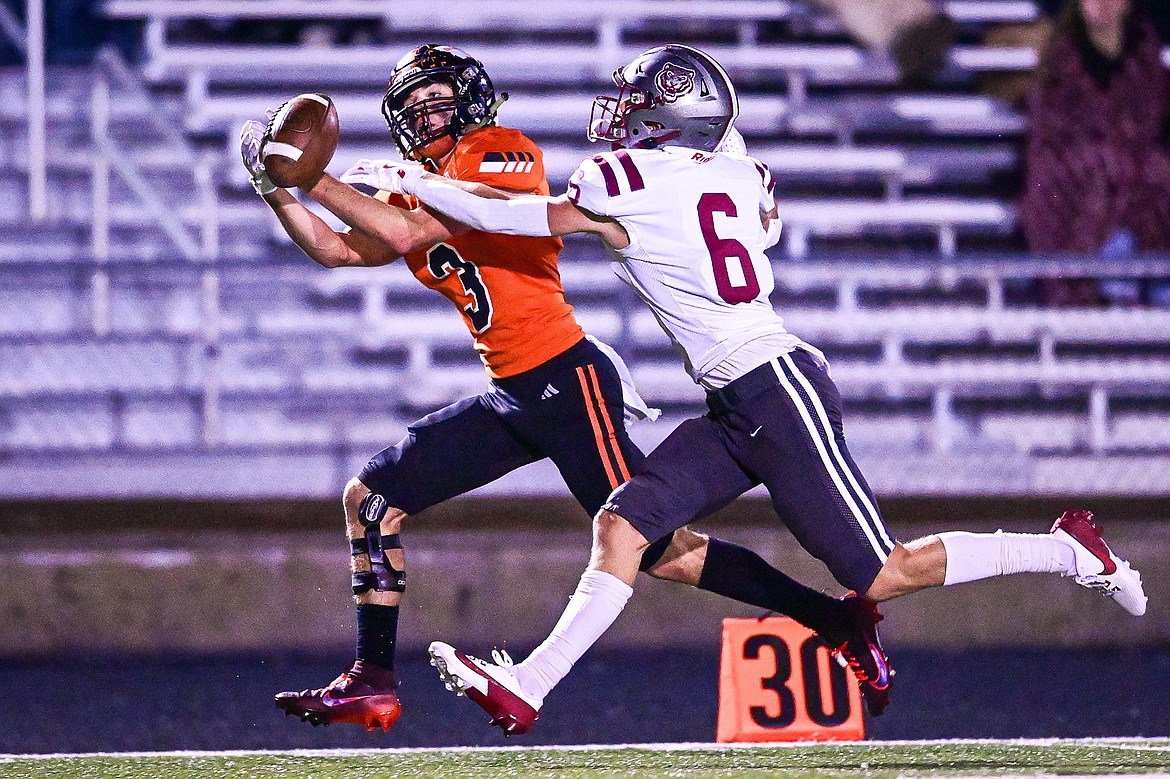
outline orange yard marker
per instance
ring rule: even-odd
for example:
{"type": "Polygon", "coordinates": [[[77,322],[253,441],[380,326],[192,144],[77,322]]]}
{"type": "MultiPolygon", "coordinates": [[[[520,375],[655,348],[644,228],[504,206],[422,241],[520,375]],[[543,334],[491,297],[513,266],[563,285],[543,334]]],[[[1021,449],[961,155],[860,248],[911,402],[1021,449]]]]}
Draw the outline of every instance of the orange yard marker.
{"type": "Polygon", "coordinates": [[[724,619],[720,679],[717,742],[736,742],[860,740],[865,736],[860,689],[851,671],[838,665],[827,646],[816,634],[787,617],[770,617],[765,619],[733,618],[724,619]]]}

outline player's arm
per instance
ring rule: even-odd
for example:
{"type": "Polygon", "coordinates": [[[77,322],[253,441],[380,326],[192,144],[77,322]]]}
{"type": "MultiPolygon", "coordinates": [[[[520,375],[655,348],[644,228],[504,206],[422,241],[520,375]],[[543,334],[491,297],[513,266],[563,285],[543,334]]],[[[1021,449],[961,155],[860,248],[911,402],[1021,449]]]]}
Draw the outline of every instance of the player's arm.
{"type": "Polygon", "coordinates": [[[778,215],[778,205],[773,202],[771,209],[766,211],[762,207],[760,211],[761,224],[763,229],[766,234],[766,247],[770,248],[779,242],[782,227],[782,223],[778,215]]]}
{"type": "Polygon", "coordinates": [[[287,191],[276,187],[270,179],[261,160],[260,152],[266,137],[267,129],[263,122],[254,120],[243,123],[240,135],[240,148],[242,161],[249,175],[250,184],[272,210],[288,235],[309,257],[325,267],[362,266],[384,265],[396,259],[397,255],[360,232],[338,233],[321,219],[306,208],[287,191]]]}
{"type": "Polygon", "coordinates": [[[319,203],[352,228],[379,243],[396,257],[432,246],[464,232],[468,229],[456,221],[426,209],[403,209],[367,195],[328,174],[324,174],[305,194],[319,203]]]}
{"type": "Polygon", "coordinates": [[[776,182],[766,164],[748,157],[760,176],[760,212],[761,224],[766,236],[765,245],[767,249],[776,245],[780,239],[782,224],[778,214],[778,205],[775,200],[776,182]]]}
{"type": "Polygon", "coordinates": [[[432,208],[445,214],[461,223],[485,232],[538,237],[561,236],[573,233],[595,233],[615,248],[624,248],[629,242],[626,232],[616,220],[594,214],[576,205],[567,196],[553,197],[505,192],[481,185],[466,188],[446,178],[406,169],[400,177],[401,190],[418,198],[432,208]]]}
{"type": "Polygon", "coordinates": [[[277,189],[262,196],[277,217],[283,228],[296,245],[317,263],[327,268],[348,267],[371,267],[389,264],[399,257],[383,243],[357,230],[339,233],[301,203],[287,190],[277,189]]]}
{"type": "Polygon", "coordinates": [[[327,174],[305,193],[332,212],[352,229],[346,232],[337,232],[285,190],[277,189],[264,196],[288,235],[313,260],[326,267],[378,266],[388,264],[407,253],[431,246],[468,229],[453,220],[421,209],[405,210],[363,194],[327,174]]]}
{"type": "Polygon", "coordinates": [[[412,211],[395,207],[364,194],[324,173],[306,192],[335,214],[352,229],[338,233],[285,190],[276,187],[268,177],[260,158],[260,152],[266,133],[265,125],[258,121],[245,122],[241,132],[241,155],[253,186],[273,211],[288,235],[311,259],[326,267],[375,266],[388,264],[404,254],[432,245],[467,229],[452,220],[420,209],[412,211]]]}

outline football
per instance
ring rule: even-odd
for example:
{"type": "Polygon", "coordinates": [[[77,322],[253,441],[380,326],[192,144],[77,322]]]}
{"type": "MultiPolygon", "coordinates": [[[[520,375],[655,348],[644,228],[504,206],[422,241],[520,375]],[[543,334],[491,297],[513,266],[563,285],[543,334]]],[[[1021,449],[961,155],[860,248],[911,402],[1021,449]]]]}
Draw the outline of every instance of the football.
{"type": "Polygon", "coordinates": [[[272,118],[269,127],[268,138],[261,151],[262,160],[269,177],[276,186],[284,188],[311,185],[323,172],[334,154],[339,139],[339,122],[335,104],[326,94],[306,93],[293,98],[283,105],[272,118]]]}

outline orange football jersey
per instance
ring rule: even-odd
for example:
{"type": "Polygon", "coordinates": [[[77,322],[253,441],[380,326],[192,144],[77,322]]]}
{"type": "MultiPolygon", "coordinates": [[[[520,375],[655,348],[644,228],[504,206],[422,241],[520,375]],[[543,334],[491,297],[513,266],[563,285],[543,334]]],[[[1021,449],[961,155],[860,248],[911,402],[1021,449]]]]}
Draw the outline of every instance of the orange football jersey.
{"type": "MultiPolygon", "coordinates": [[[[566,302],[556,260],[564,243],[557,237],[539,238],[491,234],[473,230],[404,258],[410,269],[423,285],[440,292],[456,305],[474,339],[474,347],[492,378],[506,378],[533,368],[568,349],[585,335],[572,313],[574,308],[566,302]]],[[[519,131],[501,127],[487,127],[470,132],[459,141],[440,173],[452,179],[482,183],[500,189],[549,195],[540,149],[519,131]]],[[[386,193],[378,193],[381,198],[396,204],[386,193]]],[[[407,198],[410,207],[418,206],[417,199],[407,198]]]]}

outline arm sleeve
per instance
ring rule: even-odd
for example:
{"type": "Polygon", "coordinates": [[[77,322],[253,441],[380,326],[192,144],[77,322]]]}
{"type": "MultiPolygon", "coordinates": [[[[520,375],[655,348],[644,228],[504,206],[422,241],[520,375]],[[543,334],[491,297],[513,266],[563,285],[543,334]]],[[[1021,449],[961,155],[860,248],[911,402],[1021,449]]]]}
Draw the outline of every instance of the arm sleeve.
{"type": "Polygon", "coordinates": [[[435,175],[408,179],[408,186],[411,193],[426,205],[464,224],[484,232],[537,237],[547,237],[552,235],[549,227],[547,206],[551,199],[544,196],[526,195],[508,199],[489,199],[466,191],[435,175]]]}

